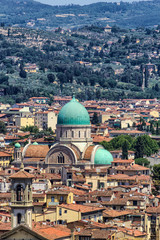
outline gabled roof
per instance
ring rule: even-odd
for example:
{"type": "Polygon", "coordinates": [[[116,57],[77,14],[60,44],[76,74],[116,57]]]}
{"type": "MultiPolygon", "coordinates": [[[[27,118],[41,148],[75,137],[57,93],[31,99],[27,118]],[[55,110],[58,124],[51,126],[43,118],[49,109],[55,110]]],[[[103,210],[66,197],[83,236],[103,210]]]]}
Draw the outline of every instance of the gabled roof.
{"type": "Polygon", "coordinates": [[[75,204],[61,204],[60,207],[68,209],[75,211],[78,211],[76,212],[81,211],[79,212],[84,213],[91,212],[100,211],[104,210],[104,207],[94,207],[85,205],[75,204]]]}
{"type": "Polygon", "coordinates": [[[13,179],[26,178],[24,179],[29,178],[34,178],[35,176],[34,175],[27,172],[23,170],[18,171],[17,173],[15,173],[8,178],[13,179]]]}
{"type": "Polygon", "coordinates": [[[50,238],[46,238],[41,235],[40,235],[36,232],[27,227],[28,226],[23,225],[19,225],[19,226],[3,234],[0,239],[7,239],[12,238],[12,234],[13,235],[18,231],[23,231],[28,233],[34,237],[36,237],[37,240],[47,240],[50,238]]]}
{"type": "Polygon", "coordinates": [[[110,217],[114,218],[122,216],[131,214],[131,211],[130,210],[126,210],[120,211],[111,209],[107,209],[103,211],[103,216],[106,217],[110,217]]]}

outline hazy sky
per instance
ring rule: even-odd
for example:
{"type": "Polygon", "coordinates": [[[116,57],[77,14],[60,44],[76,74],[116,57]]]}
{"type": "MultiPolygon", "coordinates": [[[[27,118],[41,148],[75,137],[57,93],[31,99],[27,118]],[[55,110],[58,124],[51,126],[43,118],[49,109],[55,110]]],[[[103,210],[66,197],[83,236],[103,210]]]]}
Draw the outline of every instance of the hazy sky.
{"type": "Polygon", "coordinates": [[[87,5],[92,3],[101,2],[114,2],[112,1],[116,2],[116,0],[34,0],[36,1],[47,4],[52,5],[65,5],[72,4],[87,5]]]}

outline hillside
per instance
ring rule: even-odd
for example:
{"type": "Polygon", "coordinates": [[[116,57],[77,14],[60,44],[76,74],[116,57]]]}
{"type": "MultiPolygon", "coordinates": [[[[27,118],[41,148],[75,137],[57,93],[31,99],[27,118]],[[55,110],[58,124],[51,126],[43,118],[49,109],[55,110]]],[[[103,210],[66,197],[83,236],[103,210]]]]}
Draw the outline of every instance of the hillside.
{"type": "Polygon", "coordinates": [[[57,27],[62,27],[66,29],[70,28],[81,27],[87,25],[95,25],[104,26],[107,24],[113,25],[115,24],[121,27],[126,28],[134,28],[143,26],[148,27],[152,27],[156,25],[160,24],[160,1],[148,1],[128,3],[123,2],[119,3],[98,3],[82,6],[77,5],[59,6],[51,6],[39,3],[32,0],[0,0],[0,22],[9,25],[16,25],[23,27],[27,27],[52,30],[57,27]]]}
{"type": "Polygon", "coordinates": [[[160,32],[159,28],[151,30],[147,29],[125,30],[115,27],[112,28],[112,32],[106,33],[102,27],[91,26],[72,31],[69,30],[65,31],[60,28],[55,31],[33,30],[25,28],[8,27],[10,28],[0,27],[0,102],[22,102],[33,96],[46,96],[51,97],[54,95],[70,95],[74,93],[80,100],[100,99],[104,99],[116,100],[126,98],[147,98],[160,97],[160,32]]]}

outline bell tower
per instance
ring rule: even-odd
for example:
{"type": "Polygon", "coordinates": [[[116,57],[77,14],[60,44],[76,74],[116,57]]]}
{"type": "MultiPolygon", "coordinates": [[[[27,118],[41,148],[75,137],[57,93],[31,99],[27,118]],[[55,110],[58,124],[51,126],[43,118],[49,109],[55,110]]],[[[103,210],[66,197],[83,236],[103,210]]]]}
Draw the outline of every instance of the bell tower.
{"type": "Polygon", "coordinates": [[[19,162],[23,159],[22,158],[21,145],[18,143],[15,144],[14,155],[14,161],[19,162]]]}
{"type": "Polygon", "coordinates": [[[21,224],[23,224],[31,228],[32,228],[32,207],[33,209],[32,200],[32,180],[34,177],[35,176],[25,171],[24,170],[23,165],[23,161],[21,165],[20,171],[14,174],[10,177],[11,181],[11,217],[12,229],[16,227],[21,224]]]}

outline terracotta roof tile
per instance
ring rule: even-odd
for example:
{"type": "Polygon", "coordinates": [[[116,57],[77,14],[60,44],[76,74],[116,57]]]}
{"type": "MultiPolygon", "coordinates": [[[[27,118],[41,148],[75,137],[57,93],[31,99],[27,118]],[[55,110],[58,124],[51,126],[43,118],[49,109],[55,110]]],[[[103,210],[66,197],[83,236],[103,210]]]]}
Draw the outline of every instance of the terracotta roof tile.
{"type": "Polygon", "coordinates": [[[6,152],[0,151],[0,157],[11,157],[12,155],[6,152]]]}
{"type": "Polygon", "coordinates": [[[17,178],[34,178],[35,176],[23,170],[18,171],[20,172],[15,173],[9,177],[12,179],[17,178]]]}
{"type": "Polygon", "coordinates": [[[25,154],[25,158],[45,158],[49,150],[49,146],[47,145],[30,145],[27,149],[25,154]]]}
{"type": "Polygon", "coordinates": [[[44,237],[46,237],[48,240],[52,240],[62,238],[69,237],[71,236],[71,232],[70,229],[67,228],[63,226],[64,227],[58,226],[49,226],[45,225],[41,224],[43,225],[36,223],[34,223],[32,227],[32,230],[36,232],[44,237]]]}
{"type": "Polygon", "coordinates": [[[83,213],[92,212],[102,210],[100,211],[104,210],[104,208],[96,207],[87,206],[78,204],[64,204],[60,205],[61,207],[75,211],[79,211],[83,213]]]}
{"type": "Polygon", "coordinates": [[[95,146],[96,145],[93,145],[89,146],[86,150],[84,155],[84,159],[90,160],[92,152],[95,146]]]}
{"type": "Polygon", "coordinates": [[[122,216],[131,214],[131,211],[127,210],[121,211],[123,210],[119,211],[110,209],[109,211],[108,209],[103,211],[103,216],[106,217],[110,217],[114,218],[122,216]]]}

